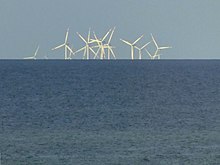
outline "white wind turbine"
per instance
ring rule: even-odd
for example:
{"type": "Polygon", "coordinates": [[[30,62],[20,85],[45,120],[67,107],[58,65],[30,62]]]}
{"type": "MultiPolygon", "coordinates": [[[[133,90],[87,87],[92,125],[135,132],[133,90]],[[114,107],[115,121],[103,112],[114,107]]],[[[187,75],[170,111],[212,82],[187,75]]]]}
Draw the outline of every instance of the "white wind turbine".
{"type": "MultiPolygon", "coordinates": [[[[95,60],[96,58],[97,57],[99,52],[100,52],[100,59],[104,59],[105,57],[105,48],[110,48],[112,50],[111,47],[112,48],[113,47],[105,45],[105,40],[111,31],[111,28],[105,35],[102,39],[98,39],[95,33],[96,32],[93,32],[95,39],[93,39],[91,40],[97,42],[98,45],[97,46],[93,46],[95,47],[93,48],[98,47],[98,49],[95,56],[94,57],[95,60]]],[[[110,51],[112,52],[114,51],[112,51],[110,51]]]]}
{"type": "Polygon", "coordinates": [[[159,59],[160,59],[160,55],[162,54],[156,54],[152,55],[146,48],[145,50],[149,56],[151,60],[153,60],[157,57],[159,59]]]}
{"type": "Polygon", "coordinates": [[[90,47],[91,44],[95,42],[96,41],[91,41],[90,37],[91,33],[91,30],[89,29],[87,40],[87,42],[85,38],[83,38],[77,31],[77,34],[83,41],[86,45],[80,49],[75,52],[74,54],[78,53],[79,52],[84,50],[84,54],[83,58],[85,58],[86,56],[87,61],[90,57],[90,50],[95,56],[96,54],[92,48],[93,47],[90,47]]]}
{"type": "Polygon", "coordinates": [[[140,36],[137,40],[136,40],[132,43],[129,42],[125,40],[121,39],[120,40],[126,44],[129,44],[127,45],[131,46],[131,59],[134,60],[134,49],[136,45],[135,44],[145,35],[140,36]]]}
{"type": "Polygon", "coordinates": [[[110,43],[112,39],[115,29],[115,26],[112,31],[109,39],[107,43],[107,44],[104,45],[104,48],[107,48],[108,52],[108,61],[110,58],[111,53],[114,58],[115,60],[116,58],[116,57],[112,49],[113,48],[115,47],[112,47],[110,43]]]}
{"type": "Polygon", "coordinates": [[[111,46],[110,42],[111,42],[115,29],[115,26],[112,31],[111,29],[109,30],[111,33],[109,39],[107,43],[104,42],[106,41],[102,41],[98,40],[97,36],[96,35],[95,33],[94,35],[95,39],[99,41],[98,43],[99,51],[101,48],[101,59],[105,58],[105,49],[107,49],[108,60],[110,60],[111,56],[112,55],[115,60],[116,58],[114,51],[113,53],[113,48],[116,48],[112,46],[111,46]]]}
{"type": "Polygon", "coordinates": [[[69,29],[68,27],[66,34],[64,43],[54,48],[51,49],[54,50],[64,47],[64,57],[65,61],[67,59],[69,59],[68,56],[68,49],[73,55],[73,52],[71,48],[69,47],[68,42],[69,29]]]}
{"type": "Polygon", "coordinates": [[[114,51],[113,53],[113,48],[116,48],[110,45],[106,44],[102,46],[104,47],[103,48],[108,50],[108,60],[112,59],[111,58],[111,53],[113,57],[115,60],[116,58],[114,51]]]}
{"type": "Polygon", "coordinates": [[[160,59],[160,55],[157,53],[161,50],[172,48],[172,47],[167,46],[159,47],[155,39],[151,33],[151,35],[152,39],[156,47],[156,50],[154,56],[156,57],[157,55],[159,60],[160,59]]]}
{"type": "Polygon", "coordinates": [[[104,56],[105,51],[104,53],[104,47],[102,41],[98,39],[95,33],[96,32],[92,32],[94,33],[95,40],[93,41],[96,41],[98,45],[93,47],[94,48],[96,48],[97,46],[98,49],[95,56],[94,55],[94,59],[96,59],[98,55],[98,54],[100,50],[100,59],[103,59],[105,55],[104,56]]]}
{"type": "Polygon", "coordinates": [[[140,48],[136,46],[135,45],[136,50],[137,48],[139,52],[139,58],[141,61],[142,57],[142,50],[151,43],[151,41],[145,44],[145,45],[140,48]]]}
{"type": "Polygon", "coordinates": [[[72,59],[72,55],[76,54],[74,53],[76,52],[73,52],[74,49],[72,45],[71,49],[73,51],[70,51],[69,50],[68,59],[72,59]]]}
{"type": "Polygon", "coordinates": [[[22,58],[25,59],[31,59],[29,60],[33,59],[31,60],[36,60],[36,58],[39,48],[39,46],[38,46],[33,56],[29,57],[22,58]]]}

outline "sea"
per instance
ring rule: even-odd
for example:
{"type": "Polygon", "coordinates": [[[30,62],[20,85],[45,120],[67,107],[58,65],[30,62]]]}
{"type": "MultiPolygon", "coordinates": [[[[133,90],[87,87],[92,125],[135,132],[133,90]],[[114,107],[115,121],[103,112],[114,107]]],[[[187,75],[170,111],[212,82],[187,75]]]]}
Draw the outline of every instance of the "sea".
{"type": "Polygon", "coordinates": [[[99,165],[220,165],[220,60],[106,60],[102,61],[98,60],[0,60],[0,165],[7,165],[99,165]]]}

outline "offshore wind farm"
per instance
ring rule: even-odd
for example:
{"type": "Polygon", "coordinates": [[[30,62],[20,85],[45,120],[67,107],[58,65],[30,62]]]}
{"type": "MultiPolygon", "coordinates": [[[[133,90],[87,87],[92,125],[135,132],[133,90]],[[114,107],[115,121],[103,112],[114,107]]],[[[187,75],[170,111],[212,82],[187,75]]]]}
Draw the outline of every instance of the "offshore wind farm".
{"type": "MultiPolygon", "coordinates": [[[[113,28],[108,30],[106,34],[101,38],[98,38],[94,30],[93,32],[93,36],[91,36],[91,28],[89,28],[88,34],[87,38],[85,38],[78,32],[76,32],[76,33],[80,39],[84,42],[85,46],[74,51],[71,47],[70,49],[70,44],[68,40],[69,38],[69,28],[67,29],[64,43],[51,49],[53,51],[62,48],[64,48],[64,60],[69,60],[74,59],[74,56],[79,56],[79,53],[84,52],[82,58],[80,59],[84,59],[88,60],[91,59],[108,60],[113,59],[117,59],[117,58],[113,50],[117,47],[113,46],[112,47],[111,41],[116,28],[116,27],[113,28]]],[[[144,50],[148,53],[145,55],[145,59],[149,59],[153,60],[156,59],[160,59],[160,54],[161,50],[172,48],[173,47],[168,46],[164,47],[159,47],[153,35],[151,33],[151,41],[147,42],[147,43],[140,47],[138,47],[138,41],[139,41],[145,36],[143,35],[142,35],[132,43],[129,42],[123,39],[119,39],[123,42],[131,47],[131,52],[130,59],[132,60],[137,59],[142,60],[143,49],[144,50]],[[153,42],[156,49],[152,56],[147,49],[147,46],[152,42],[153,42]],[[135,56],[135,48],[138,52],[138,57],[135,56]]],[[[22,59],[34,60],[38,59],[37,58],[37,52],[39,48],[39,46],[33,57],[25,57],[22,59]]]]}

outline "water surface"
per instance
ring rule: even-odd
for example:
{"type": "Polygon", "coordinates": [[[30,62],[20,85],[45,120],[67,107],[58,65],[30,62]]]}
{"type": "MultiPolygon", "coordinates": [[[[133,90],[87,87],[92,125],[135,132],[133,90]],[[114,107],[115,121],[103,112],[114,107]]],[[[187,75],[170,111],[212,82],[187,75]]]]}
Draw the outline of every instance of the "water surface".
{"type": "Polygon", "coordinates": [[[216,165],[220,163],[220,60],[168,60],[152,61],[148,60],[138,61],[121,60],[113,61],[52,61],[48,60],[42,61],[31,61],[1,60],[0,65],[0,101],[1,127],[0,144],[2,164],[58,164],[80,165],[91,164],[97,165],[107,164],[130,165],[161,164],[211,164],[216,165]]]}

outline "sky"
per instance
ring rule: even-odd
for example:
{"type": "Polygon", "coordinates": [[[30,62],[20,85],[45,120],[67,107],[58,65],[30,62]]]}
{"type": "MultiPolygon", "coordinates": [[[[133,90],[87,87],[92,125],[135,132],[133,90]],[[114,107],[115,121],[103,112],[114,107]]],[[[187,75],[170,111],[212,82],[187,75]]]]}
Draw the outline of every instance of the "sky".
{"type": "MultiPolygon", "coordinates": [[[[66,31],[69,26],[70,30],[69,40],[75,51],[85,45],[75,32],[79,32],[83,36],[87,36],[89,27],[101,38],[110,28],[117,27],[111,43],[115,47],[114,51],[118,59],[130,59],[130,47],[119,40],[121,38],[132,42],[143,34],[145,35],[137,45],[140,47],[151,40],[151,32],[160,46],[172,46],[172,49],[162,51],[161,59],[220,59],[220,23],[219,19],[220,13],[220,0],[124,0],[32,0],[0,0],[0,59],[21,59],[25,57],[33,55],[38,43],[40,47],[37,59],[46,56],[51,59],[56,59],[63,58],[64,54],[64,49],[51,51],[51,48],[63,43],[66,31]]],[[[152,43],[149,47],[149,51],[154,51],[154,46],[152,43]]],[[[82,58],[83,54],[78,53],[75,58],[82,58]]],[[[146,52],[143,52],[143,58],[148,58],[146,52]]],[[[135,57],[139,56],[136,51],[135,57]]]]}

